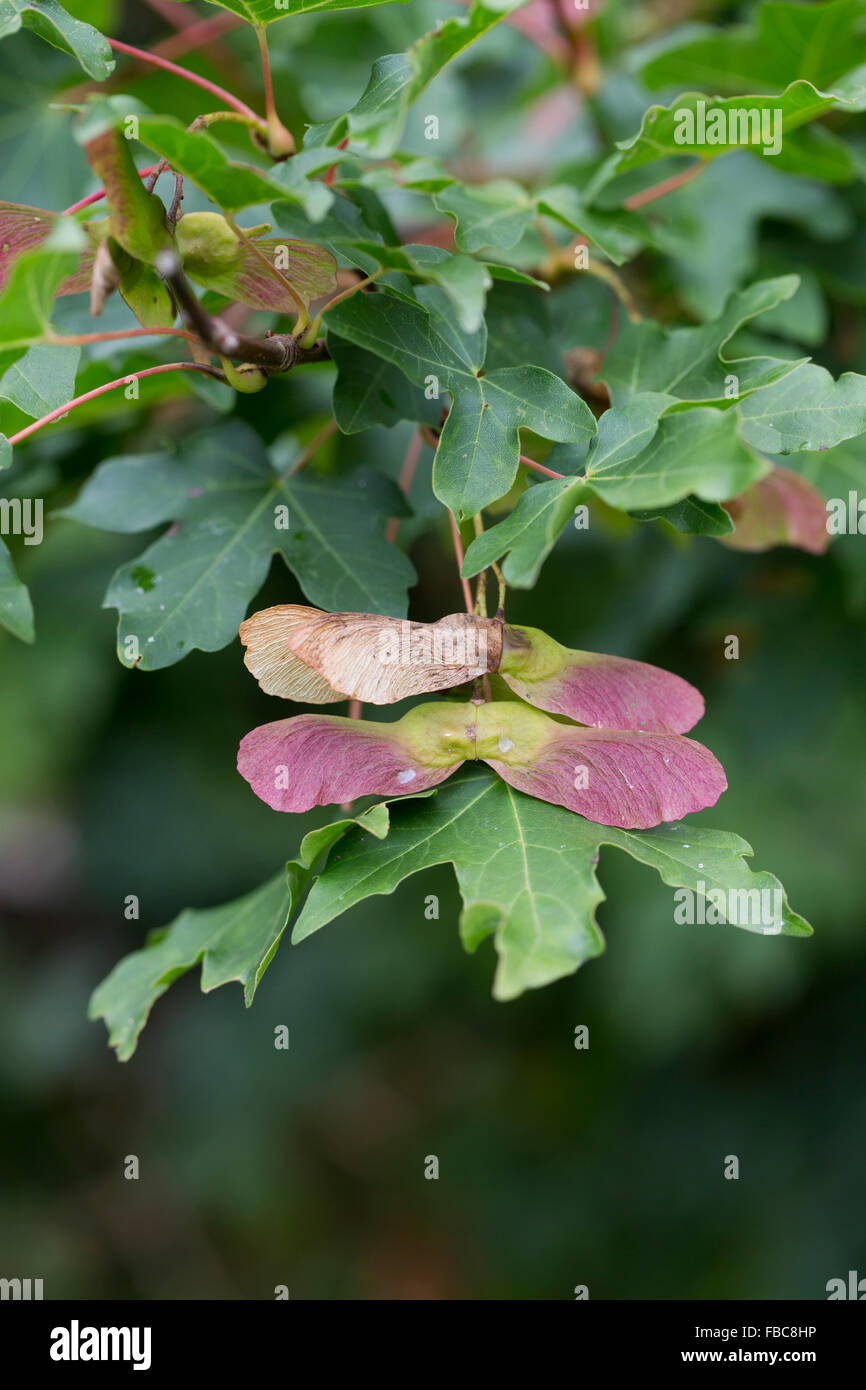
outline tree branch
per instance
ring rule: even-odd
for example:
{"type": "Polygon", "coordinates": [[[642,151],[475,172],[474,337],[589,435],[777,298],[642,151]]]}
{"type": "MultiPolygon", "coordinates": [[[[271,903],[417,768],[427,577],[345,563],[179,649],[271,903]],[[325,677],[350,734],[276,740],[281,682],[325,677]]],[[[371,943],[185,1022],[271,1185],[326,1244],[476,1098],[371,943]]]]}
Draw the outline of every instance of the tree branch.
{"type": "Polygon", "coordinates": [[[232,329],[219,318],[209,315],[192,290],[182,271],[180,260],[174,251],[166,250],[157,257],[156,269],[172,292],[184,323],[208,350],[220,356],[259,367],[267,373],[286,372],[299,363],[325,360],[328,356],[325,344],[321,340],[304,348],[292,334],[276,334],[260,339],[249,337],[232,329]]]}

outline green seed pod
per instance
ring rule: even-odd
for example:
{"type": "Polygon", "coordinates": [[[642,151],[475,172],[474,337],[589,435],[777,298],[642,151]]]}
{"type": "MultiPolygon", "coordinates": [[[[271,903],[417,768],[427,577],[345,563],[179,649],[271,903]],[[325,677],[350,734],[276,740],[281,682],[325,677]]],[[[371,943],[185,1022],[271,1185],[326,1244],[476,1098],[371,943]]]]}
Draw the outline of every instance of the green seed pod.
{"type": "Polygon", "coordinates": [[[227,359],[221,356],[220,361],[228,383],[237,391],[247,394],[255,393],[263,389],[267,383],[267,377],[264,372],[250,363],[233,364],[227,359]]]}
{"type": "Polygon", "coordinates": [[[189,212],[181,218],[176,227],[176,241],[186,272],[194,276],[204,276],[226,270],[236,264],[241,256],[242,245],[224,217],[216,212],[189,212]]]}

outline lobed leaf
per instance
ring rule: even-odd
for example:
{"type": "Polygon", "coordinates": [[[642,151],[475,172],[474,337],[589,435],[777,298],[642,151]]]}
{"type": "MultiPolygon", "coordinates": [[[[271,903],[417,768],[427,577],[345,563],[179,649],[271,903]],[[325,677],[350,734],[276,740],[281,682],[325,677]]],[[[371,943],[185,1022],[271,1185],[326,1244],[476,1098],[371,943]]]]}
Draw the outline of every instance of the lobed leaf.
{"type": "Polygon", "coordinates": [[[648,319],[625,326],[605,359],[600,375],[609,388],[614,404],[619,404],[637,392],[666,393],[683,404],[728,405],[792,373],[804,360],[765,357],[729,358],[723,352],[737,331],[749,322],[790,299],[798,289],[799,277],[791,275],[757,282],[730,297],[720,316],[704,326],[668,329],[648,319]],[[729,376],[737,377],[733,397],[727,386],[729,376]]]}
{"type": "Polygon", "coordinates": [[[302,841],[299,860],[287,864],[287,871],[231,903],[209,909],[185,910],[169,925],[151,934],[144,947],[122,959],[93,993],[89,1007],[90,1019],[104,1018],[110,1042],[122,1062],[131,1058],[154,1003],[178,977],[201,963],[201,990],[207,992],[233,980],[243,985],[245,1006],[250,1007],[262,978],[277,949],[286,926],[309,881],[314,864],[351,828],[381,838],[388,830],[388,805],[381,802],[356,817],[349,817],[309,832],[302,841]]]}
{"type": "MultiPolygon", "coordinates": [[[[833,84],[834,91],[821,91],[808,81],[798,80],[791,82],[782,91],[769,95],[751,93],[729,98],[708,97],[692,91],[679,97],[668,107],[652,106],[644,113],[639,130],[630,138],[617,142],[617,151],[603,163],[584,192],[585,200],[592,203],[613,179],[664,158],[683,157],[709,161],[736,150],[744,149],[761,157],[765,156],[761,124],[763,114],[767,114],[780,141],[779,148],[765,154],[780,167],[785,167],[787,137],[801,126],[839,106],[852,113],[862,111],[866,105],[866,68],[859,68],[833,84]],[[725,134],[717,143],[710,142],[697,124],[699,107],[722,114],[725,134]],[[731,130],[731,116],[736,121],[742,112],[753,113],[759,118],[753,125],[749,120],[731,130]],[[688,134],[687,120],[693,121],[692,138],[678,140],[677,135],[688,134]],[[780,113],[777,127],[774,113],[780,113]]],[[[803,159],[795,154],[791,167],[797,172],[805,172],[803,159]]]]}
{"type": "Polygon", "coordinates": [[[831,448],[845,440],[866,432],[866,376],[851,372],[844,373],[836,382],[826,369],[814,364],[798,364],[795,370],[755,396],[745,400],[740,408],[743,437],[754,447],[772,453],[785,454],[831,448]]]}
{"type": "Polygon", "coordinates": [[[215,651],[233,640],[251,599],[265,581],[274,552],[282,556],[312,603],[323,608],[403,613],[414,570],[404,554],[384,539],[385,521],[405,505],[395,487],[383,478],[374,488],[363,475],[335,483],[275,472],[257,436],[237,421],[192,439],[176,456],[125,456],[103,462],[73,504],[58,514],[91,526],[120,531],[141,531],[168,520],[174,523],[164,535],[114,575],[103,605],[119,609],[118,656],[124,664],[152,671],[175,663],[194,649],[215,651]],[[138,655],[131,648],[128,638],[136,637],[138,655]]]}
{"type": "Polygon", "coordinates": [[[595,421],[587,405],[558,377],[545,369],[531,366],[498,369],[486,374],[481,369],[486,347],[486,333],[468,334],[453,328],[442,314],[426,312],[423,303],[392,302],[383,295],[354,296],[336,307],[328,316],[329,330],[398,367],[417,387],[451,395],[452,403],[439,440],[434,462],[433,485],[436,496],[458,516],[471,515],[508,492],[519,468],[519,429],[524,426],[547,438],[577,444],[586,443],[595,431],[595,421]]]}
{"type": "MultiPolygon", "coordinates": [[[[440,21],[434,30],[418,39],[405,54],[386,55],[374,62],[366,89],[356,104],[335,122],[327,122],[309,127],[304,148],[321,145],[334,146],[348,137],[351,149],[362,149],[373,158],[387,158],[396,150],[402,136],[408,109],[443,67],[521,4],[524,0],[472,0],[468,13],[440,21]]],[[[309,8],[324,8],[313,0],[309,8]]]]}
{"type": "MultiPolygon", "coordinates": [[[[393,805],[388,837],[374,843],[351,831],[343,841],[339,859],[329,863],[313,886],[293,930],[292,941],[298,943],[369,895],[390,893],[409,875],[438,863],[453,863],[463,901],[460,928],[464,945],[471,951],[492,934],[499,958],[493,994],[502,1001],[565,976],[604,950],[594,911],[604,896],[595,874],[601,844],[612,844],[657,870],[666,884],[702,893],[782,890],[777,878],[767,872],[753,873],[742,860],[753,851],[735,834],[676,824],[638,833],[601,826],[516,791],[486,770],[471,768],[451,779],[428,800],[393,805]]],[[[742,924],[747,930],[801,936],[810,934],[810,926],[789,908],[783,894],[780,911],[767,926],[742,924]]]]}
{"type": "Polygon", "coordinates": [[[772,2],[758,5],[754,22],[717,30],[707,26],[693,26],[686,35],[675,31],[649,52],[642,65],[642,78],[650,88],[671,84],[695,84],[716,90],[735,91],[757,87],[773,91],[796,78],[806,79],[819,87],[831,84],[833,80],[866,61],[866,35],[863,31],[863,0],[835,0],[817,5],[772,2]]]}
{"type": "Polygon", "coordinates": [[[521,588],[533,588],[542,565],[562,531],[573,516],[581,498],[589,493],[582,479],[563,478],[528,486],[509,516],[474,539],[466,552],[462,572],[465,577],[472,577],[504,556],[503,575],[507,584],[521,588]]]}
{"type": "Polygon", "coordinates": [[[630,510],[668,505],[693,494],[708,502],[720,502],[737,495],[769,471],[769,464],[751,451],[741,438],[736,412],[701,407],[663,417],[650,443],[635,456],[625,459],[619,454],[588,461],[586,481],[600,497],[611,505],[630,510]]]}

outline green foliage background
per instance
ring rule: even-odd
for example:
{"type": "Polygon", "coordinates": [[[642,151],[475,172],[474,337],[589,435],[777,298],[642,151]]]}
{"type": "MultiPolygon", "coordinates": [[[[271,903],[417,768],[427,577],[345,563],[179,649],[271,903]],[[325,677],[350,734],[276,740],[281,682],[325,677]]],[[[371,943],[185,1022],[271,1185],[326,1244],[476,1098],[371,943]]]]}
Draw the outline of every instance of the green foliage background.
{"type": "MultiPolygon", "coordinates": [[[[531,595],[515,594],[509,617],[543,624],[572,647],[619,651],[678,670],[706,694],[708,712],[697,733],[725,764],[731,789],[706,821],[744,834],[817,930],[810,940],[769,939],[724,928],[674,925],[672,891],[613,849],[602,849],[606,954],[571,978],[502,1006],[490,1002],[491,947],[467,958],[457,942],[458,893],[449,869],[427,871],[274,959],[248,1012],[235,985],[203,998],[193,972],[157,1006],[136,1056],[121,1069],[84,1013],[95,979],[185,906],[219,904],[262,883],[324,814],[283,820],[254,799],[233,769],[238,736],[276,714],[242,667],[237,644],[141,677],[116,662],[113,614],[99,609],[109,574],[140,553],[141,540],[52,522],[43,545],[15,555],[34,597],[39,641],[29,648],[0,633],[0,962],[0,1274],[44,1277],[46,1297],[267,1298],[283,1283],[295,1298],[567,1298],[584,1282],[593,1298],[823,1298],[826,1280],[866,1266],[862,1157],[866,1111],[861,1065],[866,1043],[864,537],[843,539],[821,560],[787,549],[753,557],[600,509],[588,533],[564,533],[531,595]],[[139,1155],[141,1181],[123,1181],[124,1155],[139,1155]],[[722,659],[726,634],[741,635],[740,661],[722,659]],[[124,921],[123,899],[140,896],[142,921],[124,921]],[[740,1156],[740,1181],[722,1180],[726,1154],[740,1156]],[[425,1155],[439,1155],[440,1181],[423,1180],[425,1155]],[[424,920],[425,895],[440,895],[440,920],[424,920]],[[276,1025],[290,1027],[290,1051],[274,1051],[276,1025]],[[573,1049],[578,1024],[590,1027],[590,1050],[573,1049]]],[[[733,277],[811,270],[792,337],[834,372],[866,369],[862,315],[863,187],[752,181],[750,156],[731,154],[667,201],[656,291],[675,279],[697,317],[717,315],[733,277]],[[721,241],[713,199],[729,216],[730,239],[721,241]]],[[[302,19],[270,31],[284,117],[324,121],[357,99],[376,56],[401,51],[449,5],[410,4],[302,19]]],[[[83,160],[48,97],[71,78],[68,60],[25,35],[0,47],[0,134],[10,198],[56,208],[80,196],[83,160]]],[[[533,51],[503,26],[431,87],[430,108],[453,111],[508,163],[520,146],[518,95],[532,83],[533,51]]],[[[10,477],[23,493],[70,503],[98,460],[141,446],[136,415],[95,405],[57,435],[45,430],[10,477]]],[[[292,375],[230,407],[267,441],[328,411],[329,370],[292,375]]],[[[407,521],[419,580],[412,615],[429,620],[460,605],[442,534],[407,521]]],[[[341,438],[332,460],[399,469],[409,432],[405,425],[341,438]]],[[[168,388],[150,415],[151,437],[180,437],[213,420],[210,404],[168,388]]],[[[105,3],[95,23],[138,44],[161,32],[149,10],[105,3]]],[[[807,464],[838,469],[839,490],[861,486],[864,452],[857,440],[807,464]]],[[[605,297],[570,289],[567,312],[604,335],[605,297]]],[[[278,560],[257,605],[305,600],[278,560]]],[[[648,98],[621,80],[622,136],[634,131],[648,98]]],[[[171,108],[187,121],[199,110],[194,91],[176,83],[171,108]]],[[[156,105],[162,76],[144,75],[133,90],[156,105]]],[[[579,159],[589,134],[576,125],[561,156],[579,159]]],[[[231,35],[230,47],[253,73],[249,38],[231,35]]],[[[98,362],[78,378],[78,391],[106,377],[98,362]]],[[[430,492],[429,467],[412,499],[423,512],[430,492]]],[[[733,18],[731,7],[704,6],[699,17],[733,18]]]]}

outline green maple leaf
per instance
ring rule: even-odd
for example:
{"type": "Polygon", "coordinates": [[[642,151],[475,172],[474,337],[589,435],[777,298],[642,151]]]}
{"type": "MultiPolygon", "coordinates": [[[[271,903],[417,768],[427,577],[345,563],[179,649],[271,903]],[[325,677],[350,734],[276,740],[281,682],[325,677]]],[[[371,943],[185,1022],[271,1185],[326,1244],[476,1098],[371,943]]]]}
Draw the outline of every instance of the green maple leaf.
{"type": "Polygon", "coordinates": [[[74,396],[74,384],[81,354],[80,347],[37,344],[32,347],[0,376],[0,397],[9,401],[26,414],[38,418],[58,408],[74,396]]]}
{"type": "MultiPolygon", "coordinates": [[[[708,502],[720,502],[737,495],[769,471],[769,464],[751,451],[741,437],[737,411],[721,411],[706,407],[663,416],[648,445],[631,455],[628,444],[588,458],[585,481],[607,503],[630,511],[669,505],[694,494],[708,502]]],[[[630,404],[640,404],[640,396],[630,404]]]]}
{"type": "Polygon", "coordinates": [[[583,467],[584,472],[528,487],[509,516],[476,538],[467,550],[462,573],[469,578],[506,554],[503,572],[507,582],[522,588],[533,587],[542,564],[576,509],[593,493],[611,506],[638,514],[640,520],[661,517],[680,530],[721,536],[732,529],[729,518],[718,503],[738,494],[767,473],[771,465],[752,452],[742,437],[737,412],[702,407],[665,415],[675,398],[652,392],[635,394],[623,407],[612,407],[601,416],[597,433],[583,458],[565,445],[552,449],[546,461],[554,469],[583,467]]]}
{"type": "Polygon", "coordinates": [[[463,902],[459,931],[465,948],[472,952],[491,935],[499,957],[493,995],[503,1001],[566,976],[605,949],[594,912],[605,896],[595,874],[601,845],[614,845],[658,872],[664,883],[709,898],[722,920],[762,934],[811,935],[810,925],[790,909],[779,881],[769,872],[752,872],[744,862],[752,848],[735,834],[678,823],[639,833],[603,826],[515,791],[484,767],[463,769],[440,789],[420,796],[393,799],[308,833],[288,871],[234,902],[214,909],[188,911],[152,936],[142,949],[125,958],[94,991],[89,1016],[104,1018],[121,1061],[131,1056],[152,1006],[178,976],[201,962],[203,992],[238,979],[248,1005],[304,892],[310,890],[291,937],[296,944],[369,896],[390,894],[408,875],[450,861],[455,869],[463,902]]]}
{"type": "MultiPolygon", "coordinates": [[[[508,13],[522,4],[524,0],[473,0],[468,13],[441,21],[434,30],[418,39],[405,54],[386,55],[374,63],[366,89],[356,104],[335,122],[326,122],[308,128],[304,149],[312,145],[335,145],[348,137],[351,149],[361,149],[374,158],[386,158],[396,150],[404,129],[408,109],[442,68],[500,21],[508,13]]],[[[349,8],[341,4],[320,4],[313,0],[308,9],[349,8]]]]}
{"type": "Polygon", "coordinates": [[[731,533],[735,529],[731,518],[722,506],[715,502],[708,502],[696,496],[690,495],[673,504],[630,512],[635,519],[643,521],[660,520],[667,522],[670,526],[684,534],[708,535],[717,537],[731,533]]]}
{"type": "Polygon", "coordinates": [[[826,369],[814,364],[807,363],[757,395],[744,401],[740,409],[745,439],[755,447],[771,453],[785,454],[802,451],[815,451],[831,448],[845,440],[866,432],[866,376],[851,372],[845,373],[836,381],[826,369]]]}
{"type": "Polygon", "coordinates": [[[833,91],[819,91],[810,81],[796,80],[773,95],[753,94],[724,98],[689,91],[676,99],[669,107],[652,106],[644,113],[639,130],[629,139],[617,142],[617,150],[602,164],[583,193],[585,202],[593,202],[612,180],[660,160],[671,157],[712,160],[742,148],[763,158],[764,141],[760,129],[764,113],[768,113],[781,146],[770,156],[777,167],[800,173],[810,172],[814,143],[808,142],[806,155],[793,132],[838,106],[851,113],[862,111],[866,105],[866,67],[856,69],[833,84],[833,91]],[[723,114],[725,137],[717,143],[698,142],[697,108],[723,114]],[[757,123],[742,131],[737,126],[735,138],[731,138],[731,112],[736,120],[743,111],[756,114],[757,123]],[[695,141],[682,139],[684,111],[694,119],[695,141]]]}
{"type": "Polygon", "coordinates": [[[394,364],[417,388],[440,395],[448,392],[453,400],[439,440],[434,463],[433,484],[435,495],[458,516],[471,515],[508,492],[519,467],[519,428],[525,427],[546,438],[579,444],[588,441],[595,429],[595,421],[587,405],[557,376],[543,368],[530,366],[498,369],[486,374],[482,369],[486,348],[486,330],[466,335],[449,322],[447,307],[429,293],[421,303],[394,302],[383,295],[355,296],[339,305],[328,316],[329,331],[394,364]]]}
{"type": "Polygon", "coordinates": [[[532,588],[536,582],[542,565],[583,498],[591,495],[581,479],[564,478],[527,487],[509,516],[477,537],[467,549],[462,570],[463,576],[472,577],[505,555],[503,574],[507,584],[520,588],[532,588]]]}
{"type": "Polygon", "coordinates": [[[333,200],[332,191],[314,176],[343,157],[340,152],[315,150],[303,151],[268,171],[230,159],[221,145],[207,130],[187,130],[174,116],[145,114],[138,118],[138,137],[142,144],[167,160],[172,167],[196,185],[220,208],[231,213],[278,198],[302,207],[309,217],[316,220],[325,215],[333,200]]]}
{"type": "Polygon", "coordinates": [[[448,172],[437,160],[397,155],[391,168],[379,167],[362,175],[362,183],[377,190],[406,189],[430,194],[435,208],[455,219],[455,243],[459,250],[475,254],[488,246],[501,253],[514,248],[540,213],[593,241],[614,264],[620,264],[637,254],[641,247],[654,241],[653,233],[646,221],[636,214],[617,209],[612,212],[586,206],[579,192],[570,185],[559,184],[533,193],[514,180],[498,178],[479,185],[465,184],[448,172]]]}
{"type": "MultiPolygon", "coordinates": [[[[392,803],[388,837],[376,841],[350,830],[312,888],[294,928],[291,940],[298,943],[371,894],[390,894],[409,874],[447,861],[454,865],[463,902],[460,924],[461,939],[470,952],[492,934],[499,958],[494,985],[494,996],[504,1000],[564,977],[604,949],[594,910],[605,897],[595,874],[600,845],[614,845],[656,870],[666,884],[698,892],[721,891],[730,905],[730,891],[782,891],[778,881],[771,873],[752,873],[742,859],[753,852],[745,841],[733,834],[677,823],[638,833],[607,827],[515,791],[486,769],[466,769],[425,800],[392,803]]],[[[746,929],[801,936],[811,934],[809,924],[790,910],[782,894],[772,927],[751,926],[746,929]]]]}
{"type": "Polygon", "coordinates": [[[154,670],[177,662],[194,649],[216,651],[232,640],[252,598],[264,582],[274,553],[279,553],[296,575],[310,602],[325,609],[405,613],[407,588],[415,574],[406,556],[383,537],[387,518],[406,510],[400,494],[387,478],[361,476],[332,483],[275,471],[258,437],[237,421],[191,440],[177,455],[125,456],[102,463],[74,503],[59,514],[101,529],[133,533],[173,520],[171,529],[113,576],[104,604],[119,609],[118,654],[124,664],[154,670]],[[128,642],[135,635],[139,656],[128,642]]]}
{"type": "Polygon", "coordinates": [[[649,320],[626,324],[606,358],[600,375],[609,387],[614,404],[619,404],[637,392],[666,393],[683,404],[729,405],[731,397],[725,393],[728,375],[737,376],[736,400],[791,374],[804,359],[785,359],[762,357],[736,359],[725,356],[724,349],[739,328],[794,296],[800,282],[797,276],[791,275],[758,282],[731,296],[719,318],[700,326],[669,329],[649,320]]]}
{"type": "MultiPolygon", "coordinates": [[[[576,509],[593,493],[611,506],[636,513],[641,521],[661,517],[678,529],[720,536],[733,528],[719,503],[738,494],[767,473],[771,465],[754,453],[736,411],[697,406],[684,410],[676,397],[660,391],[639,392],[629,398],[624,390],[626,404],[605,410],[589,447],[558,445],[547,455],[546,466],[573,475],[528,487],[509,516],[471,542],[461,572],[470,578],[503,556],[505,581],[519,588],[533,587],[543,562],[576,509]]],[[[698,390],[707,377],[700,359],[690,358],[679,347],[666,358],[661,344],[654,367],[655,374],[677,390],[680,375],[686,389],[698,390]]],[[[703,330],[677,330],[689,334],[703,330]]]]}
{"type": "Polygon", "coordinates": [[[246,1007],[250,1006],[263,976],[276,951],[287,924],[309,882],[314,865],[352,827],[364,836],[382,837],[388,830],[388,804],[382,801],[355,817],[347,817],[307,833],[302,842],[298,859],[265,884],[233,902],[212,908],[183,911],[173,922],[151,934],[143,948],[124,958],[95,990],[90,1001],[89,1018],[103,1018],[120,1061],[131,1057],[154,1003],[178,977],[201,963],[201,988],[204,993],[234,980],[242,984],[246,1007]]]}
{"type": "Polygon", "coordinates": [[[57,0],[0,0],[0,39],[16,33],[24,26],[50,44],[74,57],[89,76],[98,81],[106,80],[114,70],[115,62],[108,41],[92,26],[71,16],[57,0]]]}
{"type": "Polygon", "coordinates": [[[721,31],[707,26],[682,36],[675,31],[664,39],[661,51],[652,53],[641,69],[643,80],[651,87],[693,84],[725,91],[739,91],[753,86],[774,90],[799,77],[821,87],[832,83],[834,79],[866,61],[866,38],[862,26],[864,12],[862,0],[839,0],[822,4],[762,3],[755,11],[756,24],[738,25],[721,31]]]}

